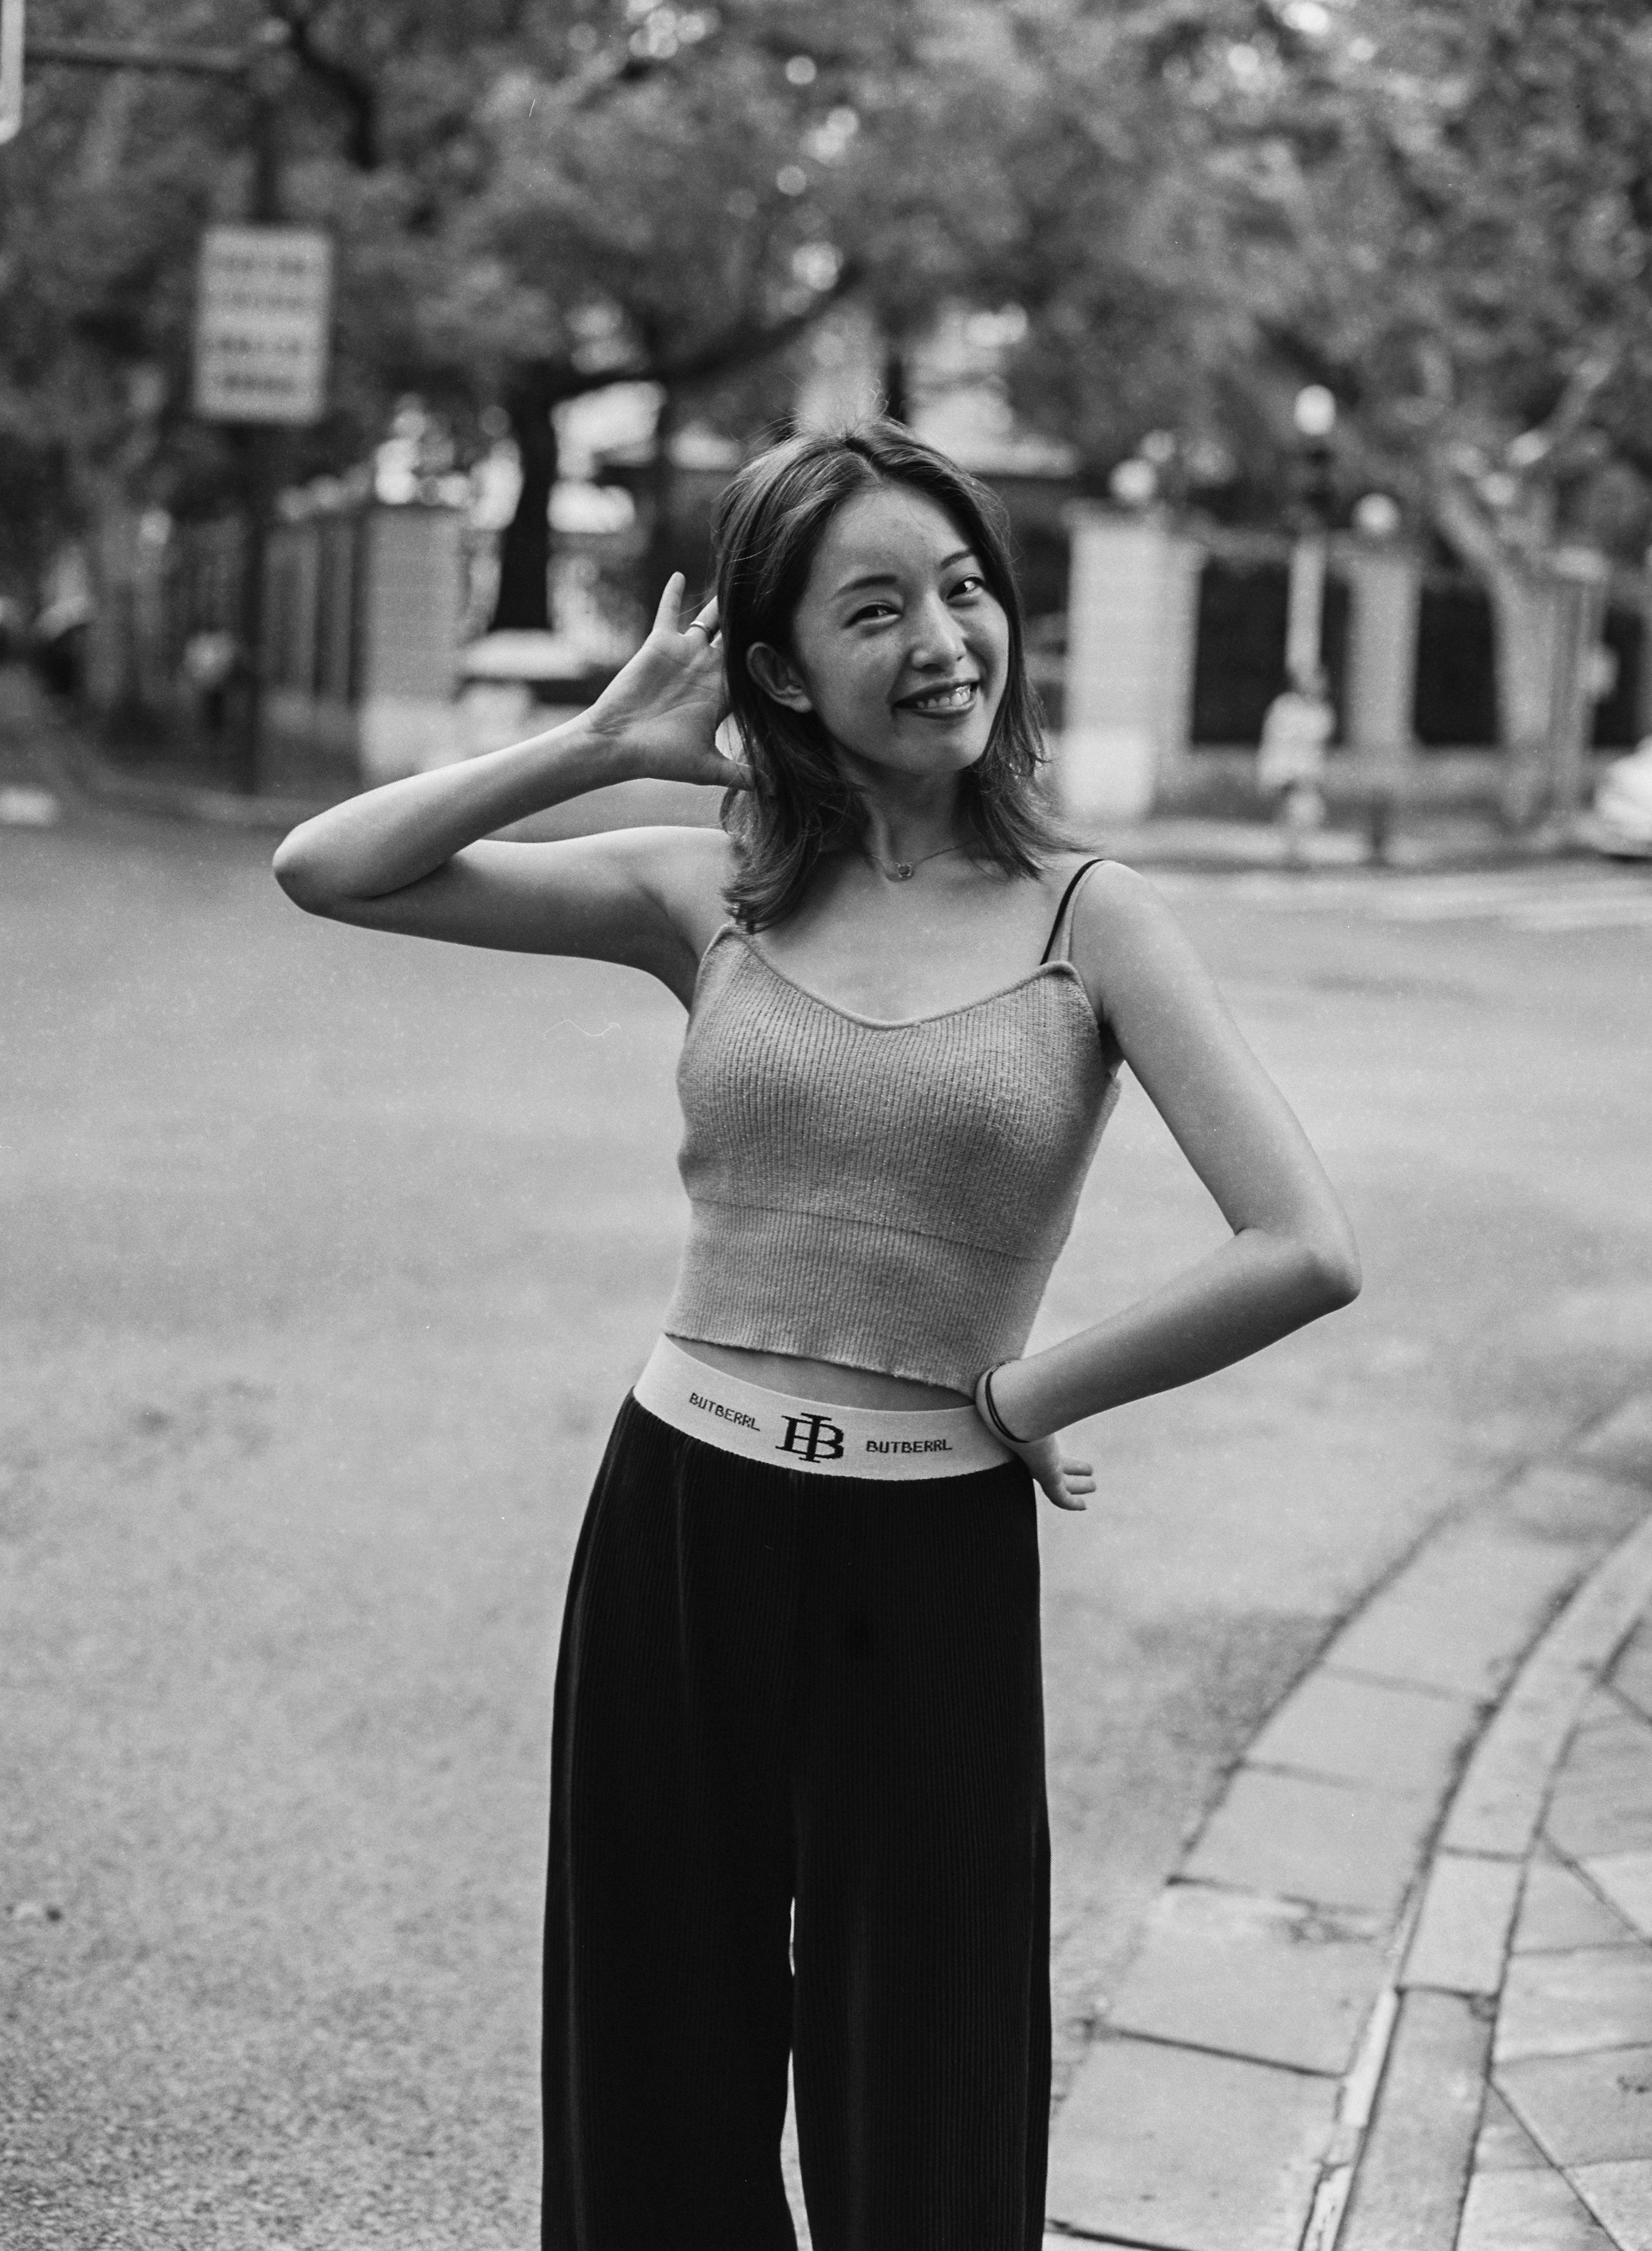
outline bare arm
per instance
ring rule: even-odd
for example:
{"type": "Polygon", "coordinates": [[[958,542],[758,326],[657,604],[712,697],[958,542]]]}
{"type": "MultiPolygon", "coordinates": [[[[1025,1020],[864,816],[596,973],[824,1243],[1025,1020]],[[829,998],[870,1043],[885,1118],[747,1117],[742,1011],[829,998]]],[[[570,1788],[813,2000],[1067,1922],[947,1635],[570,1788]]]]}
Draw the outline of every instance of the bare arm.
{"type": "Polygon", "coordinates": [[[993,1379],[993,1400],[1010,1429],[1035,1441],[1096,1412],[1192,1381],[1241,1359],[1354,1298],[1361,1286],[1357,1253],[1343,1212],[1295,1118],[1247,1046],[1188,940],[1153,888],[1128,869],[1110,862],[1095,870],[1079,900],[1073,958],[1129,1064],[1232,1229],[1232,1240],[1117,1316],[1002,1369],[993,1379]]]}
{"type": "Polygon", "coordinates": [[[499,948],[587,955],[647,968],[681,993],[715,920],[725,855],[723,839],[703,831],[643,828],[546,844],[484,842],[510,822],[605,785],[649,775],[724,786],[743,785],[745,774],[716,751],[713,737],[723,710],[721,648],[712,643],[714,609],[682,633],[677,624],[681,578],[672,578],[648,640],[591,711],[571,723],[496,752],[369,791],[302,824],[282,841],[273,866],[283,890],[306,911],[371,928],[499,948]]]}

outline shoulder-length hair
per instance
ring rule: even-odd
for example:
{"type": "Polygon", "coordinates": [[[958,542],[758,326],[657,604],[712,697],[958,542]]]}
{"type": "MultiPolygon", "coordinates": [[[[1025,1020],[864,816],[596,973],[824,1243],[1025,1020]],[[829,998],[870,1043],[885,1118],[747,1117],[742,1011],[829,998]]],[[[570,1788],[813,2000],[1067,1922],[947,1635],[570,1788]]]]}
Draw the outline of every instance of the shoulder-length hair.
{"type": "Polygon", "coordinates": [[[1025,664],[1024,617],[1013,569],[1007,514],[997,496],[945,455],[889,420],[874,419],[836,433],[806,433],[768,448],[744,467],[720,496],[712,523],[718,607],[730,710],[753,786],[725,795],[722,820],[735,845],[735,871],[725,897],[736,922],[753,932],[781,920],[799,905],[819,858],[857,845],[865,828],[865,807],[839,772],[824,726],[813,712],[795,713],[767,695],[750,673],[748,653],[760,641],[790,653],[794,620],[817,550],[832,516],[852,496],[885,486],[904,486],[934,501],[961,530],[1009,621],[1009,658],[1004,687],[984,756],[961,776],[961,812],[972,858],[1012,875],[1032,875],[1066,841],[1045,806],[1040,784],[1046,760],[1040,707],[1025,664]]]}

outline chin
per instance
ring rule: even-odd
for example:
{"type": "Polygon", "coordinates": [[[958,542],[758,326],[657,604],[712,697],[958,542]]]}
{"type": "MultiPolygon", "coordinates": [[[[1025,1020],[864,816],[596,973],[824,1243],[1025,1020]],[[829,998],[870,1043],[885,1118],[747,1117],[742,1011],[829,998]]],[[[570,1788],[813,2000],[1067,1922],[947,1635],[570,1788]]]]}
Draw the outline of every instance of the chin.
{"type": "Polygon", "coordinates": [[[908,754],[864,758],[864,764],[916,778],[936,778],[962,774],[980,764],[986,747],[982,745],[939,745],[927,756],[908,754]]]}
{"type": "Polygon", "coordinates": [[[954,729],[932,728],[919,740],[904,734],[892,740],[887,737],[864,746],[845,737],[834,738],[838,750],[856,764],[874,772],[881,770],[918,778],[961,773],[982,762],[990,740],[993,715],[974,714],[968,724],[954,729]]]}

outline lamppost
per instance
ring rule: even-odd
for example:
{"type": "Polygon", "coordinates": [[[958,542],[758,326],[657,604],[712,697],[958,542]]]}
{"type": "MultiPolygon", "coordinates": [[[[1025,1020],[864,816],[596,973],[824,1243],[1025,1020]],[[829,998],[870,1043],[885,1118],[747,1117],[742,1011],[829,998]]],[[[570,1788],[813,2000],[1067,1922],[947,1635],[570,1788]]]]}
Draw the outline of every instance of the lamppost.
{"type": "Polygon", "coordinates": [[[1265,715],[1256,768],[1259,788],[1272,802],[1283,835],[1285,858],[1294,865],[1304,861],[1308,835],[1322,826],[1327,815],[1322,789],[1326,747],[1335,723],[1325,687],[1322,661],[1322,628],[1333,481],[1329,437],[1336,419],[1336,400],[1323,385],[1309,385],[1298,392],[1292,415],[1300,440],[1292,466],[1290,512],[1295,534],[1290,557],[1285,658],[1286,686],[1265,715]]]}
{"type": "Polygon", "coordinates": [[[1334,394],[1322,384],[1309,384],[1296,393],[1292,415],[1299,441],[1293,467],[1292,495],[1295,537],[1290,564],[1285,669],[1292,689],[1303,695],[1322,695],[1323,621],[1330,519],[1335,495],[1333,453],[1329,441],[1336,423],[1337,407],[1334,394]]]}

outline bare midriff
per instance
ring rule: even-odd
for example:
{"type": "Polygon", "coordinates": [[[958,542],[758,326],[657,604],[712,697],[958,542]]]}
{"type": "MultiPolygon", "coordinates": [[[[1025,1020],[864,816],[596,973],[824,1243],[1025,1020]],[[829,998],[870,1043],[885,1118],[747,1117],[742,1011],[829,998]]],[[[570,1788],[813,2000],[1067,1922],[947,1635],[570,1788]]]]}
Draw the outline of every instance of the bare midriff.
{"type": "Polygon", "coordinates": [[[820,1361],[675,1336],[670,1340],[695,1359],[762,1388],[836,1405],[895,1411],[953,1408],[971,1403],[965,1394],[941,1386],[820,1361]]]}

